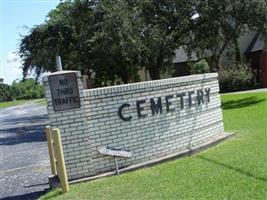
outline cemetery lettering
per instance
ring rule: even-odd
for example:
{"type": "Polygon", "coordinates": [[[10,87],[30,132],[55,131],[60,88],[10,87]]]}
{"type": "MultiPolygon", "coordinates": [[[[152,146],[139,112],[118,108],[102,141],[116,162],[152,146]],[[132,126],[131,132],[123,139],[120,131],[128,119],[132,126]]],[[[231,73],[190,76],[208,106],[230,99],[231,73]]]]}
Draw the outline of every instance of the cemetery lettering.
{"type": "MultiPolygon", "coordinates": [[[[148,116],[148,112],[145,112],[145,106],[150,104],[150,108],[152,116],[153,116],[160,113],[161,115],[163,112],[162,103],[165,99],[165,104],[166,108],[165,109],[167,113],[172,112],[174,112],[177,108],[173,106],[173,101],[178,100],[180,101],[180,106],[179,106],[181,110],[184,109],[185,101],[188,101],[189,108],[190,108],[195,105],[199,106],[202,104],[211,102],[210,101],[210,88],[205,88],[204,90],[200,89],[199,90],[180,93],[164,96],[166,97],[158,97],[156,101],[154,98],[149,99],[151,100],[144,99],[136,101],[136,106],[137,114],[138,118],[144,118],[148,116]]],[[[118,117],[124,121],[130,121],[132,118],[131,114],[127,113],[126,115],[127,109],[130,109],[131,106],[134,106],[127,103],[125,103],[120,106],[118,110],[118,117]]]]}

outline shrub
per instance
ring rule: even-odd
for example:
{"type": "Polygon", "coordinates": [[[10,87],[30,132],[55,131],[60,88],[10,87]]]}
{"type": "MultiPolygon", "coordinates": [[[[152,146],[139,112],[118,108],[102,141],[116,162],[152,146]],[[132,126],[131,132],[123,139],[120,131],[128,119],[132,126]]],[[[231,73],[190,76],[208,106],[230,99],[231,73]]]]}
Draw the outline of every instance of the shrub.
{"type": "Polygon", "coordinates": [[[221,67],[219,70],[219,80],[220,88],[221,92],[234,91],[251,88],[251,87],[255,86],[256,83],[254,74],[252,72],[250,67],[246,65],[231,65],[233,66],[221,67]]]}
{"type": "Polygon", "coordinates": [[[18,82],[13,82],[11,86],[16,96],[16,99],[20,100],[23,99],[32,99],[45,97],[44,96],[43,86],[39,84],[33,79],[25,79],[27,80],[20,81],[17,83],[18,82]]]}
{"type": "Polygon", "coordinates": [[[1,102],[6,101],[18,100],[25,99],[29,99],[42,98],[44,97],[44,93],[43,86],[39,84],[33,79],[29,79],[21,81],[18,82],[14,81],[11,86],[10,86],[6,84],[0,84],[0,100],[1,102]]]}
{"type": "Polygon", "coordinates": [[[193,74],[197,74],[208,73],[209,71],[209,66],[208,62],[204,59],[201,59],[201,60],[195,63],[190,65],[190,73],[193,74]]]}
{"type": "Polygon", "coordinates": [[[15,94],[10,86],[6,84],[0,84],[0,102],[9,101],[11,101],[15,99],[15,94]]]}

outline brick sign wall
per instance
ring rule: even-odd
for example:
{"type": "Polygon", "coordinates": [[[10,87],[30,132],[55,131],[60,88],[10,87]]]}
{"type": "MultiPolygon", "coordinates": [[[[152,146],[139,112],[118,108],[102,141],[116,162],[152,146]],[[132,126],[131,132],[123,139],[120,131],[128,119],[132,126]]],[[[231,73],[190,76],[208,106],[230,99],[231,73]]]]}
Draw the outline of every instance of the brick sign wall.
{"type": "Polygon", "coordinates": [[[88,90],[83,90],[79,78],[79,74],[77,71],[78,86],[80,94],[80,103],[81,107],[70,110],[62,111],[54,111],[50,91],[50,86],[46,79],[44,80],[46,87],[46,95],[48,102],[48,109],[51,126],[60,128],[62,132],[62,141],[69,179],[75,179],[94,175],[115,169],[114,161],[112,157],[100,154],[98,150],[100,148],[123,150],[131,152],[132,156],[129,158],[118,158],[118,164],[120,168],[170,155],[192,147],[201,145],[220,137],[223,133],[223,126],[217,74],[214,73],[153,81],[88,90]]]}

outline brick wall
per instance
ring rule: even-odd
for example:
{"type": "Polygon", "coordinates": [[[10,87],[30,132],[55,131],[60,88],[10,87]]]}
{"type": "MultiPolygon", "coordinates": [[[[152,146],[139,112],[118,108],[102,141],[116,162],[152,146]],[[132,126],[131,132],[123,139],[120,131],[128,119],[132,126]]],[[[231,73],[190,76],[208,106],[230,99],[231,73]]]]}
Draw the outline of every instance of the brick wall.
{"type": "Polygon", "coordinates": [[[223,135],[223,126],[217,74],[213,73],[153,81],[117,86],[87,90],[83,90],[79,72],[77,72],[81,101],[81,108],[68,111],[54,112],[51,100],[50,87],[47,81],[47,76],[44,80],[48,105],[48,109],[49,119],[52,127],[56,127],[61,128],[63,148],[69,179],[75,179],[110,171],[115,169],[114,161],[112,157],[101,155],[96,149],[100,147],[106,147],[112,149],[118,149],[130,151],[133,155],[131,158],[119,158],[118,163],[120,168],[168,155],[189,148],[206,143],[223,135]],[[120,107],[122,108],[119,116],[118,112],[120,107]],[[153,105],[158,104],[157,110],[153,105]]]}

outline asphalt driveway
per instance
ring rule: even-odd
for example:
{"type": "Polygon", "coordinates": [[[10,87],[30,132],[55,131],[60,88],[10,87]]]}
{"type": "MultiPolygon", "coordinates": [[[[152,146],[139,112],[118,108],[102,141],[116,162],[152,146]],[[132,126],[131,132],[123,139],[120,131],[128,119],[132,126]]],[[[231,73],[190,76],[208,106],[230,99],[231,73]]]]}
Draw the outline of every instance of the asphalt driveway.
{"type": "Polygon", "coordinates": [[[26,104],[18,106],[2,109],[0,111],[1,118],[0,137],[0,199],[37,199],[48,187],[48,177],[50,173],[50,169],[48,153],[44,128],[47,123],[47,116],[46,107],[35,104],[26,104]]]}

